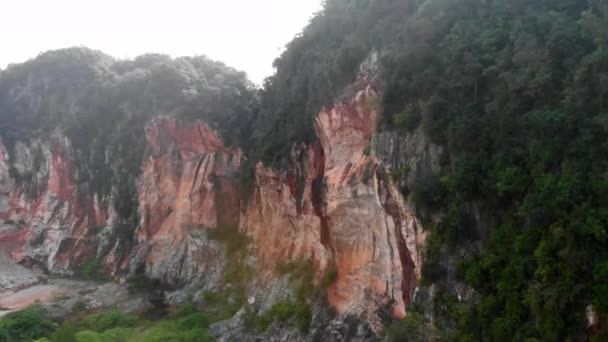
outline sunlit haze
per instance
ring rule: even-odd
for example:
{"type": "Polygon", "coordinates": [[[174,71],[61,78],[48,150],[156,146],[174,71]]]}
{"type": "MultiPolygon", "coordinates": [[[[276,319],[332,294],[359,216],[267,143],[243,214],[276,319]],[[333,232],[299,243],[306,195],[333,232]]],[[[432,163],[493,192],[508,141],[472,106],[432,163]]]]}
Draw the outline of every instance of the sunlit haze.
{"type": "Polygon", "coordinates": [[[321,9],[322,0],[177,0],[168,1],[118,0],[93,1],[71,0],[11,0],[2,2],[0,9],[3,15],[0,24],[3,46],[0,55],[0,68],[5,68],[8,64],[23,62],[47,50],[81,45],[99,50],[118,58],[132,58],[140,54],[152,52],[169,54],[174,57],[189,55],[204,55],[246,72],[252,81],[259,83],[273,72],[272,63],[291,39],[300,32],[314,13],[321,9]]]}

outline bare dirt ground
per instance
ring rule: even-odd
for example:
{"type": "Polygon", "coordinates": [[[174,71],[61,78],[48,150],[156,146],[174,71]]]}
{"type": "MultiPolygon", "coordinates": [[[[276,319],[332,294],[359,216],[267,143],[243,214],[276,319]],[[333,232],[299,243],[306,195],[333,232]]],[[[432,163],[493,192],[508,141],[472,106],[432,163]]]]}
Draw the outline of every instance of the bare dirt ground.
{"type": "Polygon", "coordinates": [[[4,312],[0,311],[0,317],[9,312],[23,309],[28,306],[37,303],[42,303],[49,302],[59,297],[68,295],[72,292],[68,289],[62,288],[56,285],[35,285],[16,292],[10,291],[0,294],[0,308],[2,308],[4,312]]]}

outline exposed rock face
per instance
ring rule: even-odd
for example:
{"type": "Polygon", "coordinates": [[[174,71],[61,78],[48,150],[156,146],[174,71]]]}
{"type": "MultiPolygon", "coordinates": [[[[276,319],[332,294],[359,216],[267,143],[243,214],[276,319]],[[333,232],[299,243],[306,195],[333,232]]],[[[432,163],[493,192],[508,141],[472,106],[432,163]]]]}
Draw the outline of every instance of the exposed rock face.
{"type": "Polygon", "coordinates": [[[189,283],[200,278],[208,277],[215,271],[216,277],[221,270],[221,254],[217,244],[209,242],[206,238],[205,230],[220,226],[237,225],[240,212],[240,201],[237,174],[243,155],[239,149],[226,147],[218,136],[202,122],[182,126],[172,118],[153,120],[146,128],[146,137],[150,150],[150,156],[143,166],[139,187],[139,196],[140,226],[136,233],[138,242],[131,268],[136,268],[139,263],[144,263],[147,276],[175,286],[189,283]]]}
{"type": "Polygon", "coordinates": [[[252,335],[251,332],[243,331],[244,319],[244,311],[239,312],[231,319],[215,323],[210,326],[209,333],[219,342],[241,341],[246,342],[266,341],[271,342],[313,342],[317,341],[338,342],[378,342],[382,340],[373,332],[369,329],[369,325],[363,320],[355,316],[344,315],[340,317],[335,317],[335,314],[325,309],[319,309],[317,314],[313,317],[308,335],[302,334],[298,327],[288,324],[282,324],[278,322],[271,325],[268,330],[258,335],[252,335]]]}
{"type": "Polygon", "coordinates": [[[392,131],[381,132],[373,134],[371,145],[371,153],[387,167],[394,170],[403,168],[404,166],[409,170],[404,180],[406,185],[411,188],[416,182],[424,182],[434,175],[438,174],[440,170],[440,164],[439,160],[442,149],[441,147],[430,142],[423,132],[422,127],[416,129],[406,134],[392,131]]]}
{"type": "Polygon", "coordinates": [[[58,133],[48,141],[36,140],[25,142],[17,142],[15,158],[11,165],[4,147],[0,148],[0,177],[2,185],[3,210],[0,214],[6,220],[15,221],[20,228],[12,234],[10,240],[18,245],[13,252],[13,257],[27,264],[36,264],[55,273],[70,274],[85,262],[94,259],[98,252],[98,248],[103,245],[98,239],[103,236],[97,234],[109,221],[108,209],[102,207],[96,196],[90,196],[85,189],[78,189],[74,181],[70,156],[71,152],[69,141],[58,133]],[[18,184],[11,179],[11,166],[17,178],[26,178],[18,184]],[[38,170],[34,175],[31,170],[38,170]],[[39,167],[33,167],[34,162],[39,167]]]}
{"type": "Polygon", "coordinates": [[[195,284],[200,287],[211,287],[219,283],[225,261],[222,245],[207,238],[207,230],[237,227],[251,239],[259,270],[253,291],[266,291],[265,286],[280,286],[275,271],[278,264],[291,260],[313,260],[318,280],[330,272],[337,272],[337,277],[327,290],[327,302],[343,317],[359,317],[377,331],[381,328],[382,316],[386,313],[403,318],[414,295],[421,268],[421,250],[425,237],[420,224],[388,175],[383,162],[367,154],[378,114],[378,95],[368,81],[359,81],[339,103],[319,113],[314,123],[317,141],[311,144],[294,146],[289,167],[282,172],[257,164],[254,190],[246,206],[241,200],[239,174],[244,157],[239,149],[226,146],[217,134],[202,122],[184,123],[172,118],[156,118],[146,124],[145,133],[148,153],[138,178],[137,201],[139,220],[135,234],[121,226],[111,200],[91,193],[86,184],[78,184],[70,140],[59,132],[47,140],[39,139],[17,143],[13,160],[0,144],[0,211],[3,219],[13,221],[18,228],[0,229],[0,238],[17,245],[12,257],[26,263],[39,265],[56,274],[72,274],[87,262],[96,261],[113,277],[142,272],[148,277],[171,287],[195,284]]]}
{"type": "Polygon", "coordinates": [[[421,226],[390,180],[382,164],[376,158],[364,155],[375,127],[377,95],[371,87],[367,86],[352,98],[318,114],[314,125],[319,142],[309,147],[297,146],[292,154],[292,166],[282,175],[259,164],[256,171],[256,185],[252,200],[241,224],[242,230],[255,240],[260,266],[270,275],[278,260],[301,259],[312,258],[320,276],[331,267],[337,268],[338,277],[328,291],[328,302],[341,314],[363,315],[371,323],[379,321],[376,310],[381,307],[390,307],[396,317],[404,316],[420,275],[421,253],[424,237],[421,226]]]}

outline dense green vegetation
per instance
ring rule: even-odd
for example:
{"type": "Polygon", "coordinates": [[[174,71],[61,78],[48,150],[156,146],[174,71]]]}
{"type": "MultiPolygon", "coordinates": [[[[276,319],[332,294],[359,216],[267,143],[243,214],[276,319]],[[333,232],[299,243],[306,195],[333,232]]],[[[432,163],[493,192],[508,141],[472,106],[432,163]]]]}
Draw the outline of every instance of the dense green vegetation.
{"type": "MultiPolygon", "coordinates": [[[[407,130],[422,126],[426,135],[445,148],[441,174],[435,180],[406,189],[426,219],[440,212],[441,222],[426,221],[432,233],[424,273],[426,283],[440,283],[447,275],[440,259],[464,246],[470,255],[461,262],[459,276],[482,296],[477,307],[455,301],[450,307],[455,338],[463,340],[541,340],[554,341],[580,338],[585,331],[584,308],[592,303],[602,316],[608,315],[607,266],[608,132],[608,3],[604,0],[496,1],[462,0],[392,1],[328,0],[324,9],[275,63],[278,73],[269,79],[262,95],[262,109],[253,138],[267,161],[281,162],[290,141],[311,139],[310,121],[320,106],[331,101],[354,77],[357,66],[373,48],[380,52],[380,85],[383,95],[381,128],[407,130]],[[473,242],[483,241],[478,252],[473,242]]],[[[394,177],[400,179],[405,170],[396,170],[394,177]]]]}
{"type": "MultiPolygon", "coordinates": [[[[246,147],[250,164],[260,160],[277,165],[284,163],[293,142],[313,140],[312,118],[320,108],[336,99],[355,78],[360,64],[371,51],[378,51],[378,85],[383,95],[380,128],[405,132],[420,127],[433,142],[444,146],[441,175],[406,190],[430,231],[423,273],[424,284],[441,284],[451,275],[445,267],[445,258],[465,248],[456,277],[476,290],[477,305],[459,301],[447,288],[438,295],[450,340],[475,341],[559,341],[585,338],[585,308],[591,304],[603,318],[608,316],[608,40],[608,0],[327,0],[325,7],[275,62],[277,73],[268,79],[260,93],[260,109],[243,75],[204,58],[171,59],[151,54],[131,61],[116,61],[99,53],[80,49],[51,52],[23,65],[11,67],[0,73],[0,133],[13,154],[15,141],[52,134],[57,125],[64,127],[74,146],[79,164],[84,166],[77,179],[101,194],[111,191],[109,184],[116,184],[116,207],[126,228],[136,225],[135,175],[144,155],[142,124],[154,115],[172,115],[188,119],[202,118],[218,129],[229,143],[246,147]]],[[[218,229],[208,237],[227,243],[229,258],[223,290],[204,294],[204,302],[224,308],[219,298],[230,298],[224,317],[233,313],[245,303],[246,271],[241,241],[218,229]]],[[[296,287],[295,305],[280,301],[266,313],[256,313],[261,331],[273,321],[295,318],[304,327],[310,287],[296,287]]],[[[389,331],[396,341],[399,334],[421,335],[422,317],[413,315],[408,321],[395,323],[389,331]]],[[[406,167],[393,171],[394,180],[403,180],[410,171],[406,167]]],[[[306,270],[302,268],[296,283],[307,283],[306,270]]],[[[24,183],[33,175],[19,174],[24,183]]]]}
{"type": "MultiPolygon", "coordinates": [[[[399,71],[400,77],[410,80],[400,92],[411,95],[415,83],[422,82],[415,88],[428,90],[414,99],[425,104],[420,110],[423,129],[433,140],[448,147],[443,176],[425,189],[430,206],[446,215],[433,229],[436,239],[450,247],[487,236],[478,254],[463,262],[462,273],[464,280],[482,295],[480,305],[462,308],[456,324],[456,337],[465,340],[520,340],[531,338],[554,341],[580,337],[585,328],[584,309],[591,302],[603,314],[608,313],[603,305],[606,296],[602,268],[608,257],[606,248],[608,163],[606,112],[603,103],[606,95],[602,80],[608,73],[608,55],[603,41],[607,26],[605,4],[576,1],[525,2],[499,1],[485,4],[473,1],[446,1],[428,9],[424,16],[435,21],[434,32],[424,40],[441,49],[416,69],[399,71]],[[489,231],[481,231],[466,203],[478,203],[488,218],[489,231]]],[[[442,269],[425,273],[434,281],[441,281],[442,269]]],[[[404,107],[414,106],[406,99],[404,107]]],[[[428,268],[434,267],[430,258],[428,268]]]]}
{"type": "Polygon", "coordinates": [[[385,342],[413,342],[436,341],[440,341],[445,340],[445,337],[438,332],[432,325],[427,322],[423,316],[415,312],[410,312],[405,319],[392,322],[391,324],[386,327],[386,337],[385,342]]]}
{"type": "Polygon", "coordinates": [[[29,341],[46,336],[55,329],[55,324],[46,318],[46,311],[40,307],[34,306],[19,312],[9,314],[1,319],[0,320],[0,342],[29,341]]]}
{"type": "Polygon", "coordinates": [[[46,318],[46,311],[40,307],[34,306],[17,313],[11,314],[0,320],[0,341],[7,342],[25,342],[29,341],[46,342],[162,342],[166,341],[203,342],[214,340],[207,333],[209,321],[205,315],[191,306],[186,305],[177,309],[176,312],[161,320],[152,322],[117,311],[110,311],[86,315],[76,320],[69,320],[64,322],[59,326],[46,318]]]}

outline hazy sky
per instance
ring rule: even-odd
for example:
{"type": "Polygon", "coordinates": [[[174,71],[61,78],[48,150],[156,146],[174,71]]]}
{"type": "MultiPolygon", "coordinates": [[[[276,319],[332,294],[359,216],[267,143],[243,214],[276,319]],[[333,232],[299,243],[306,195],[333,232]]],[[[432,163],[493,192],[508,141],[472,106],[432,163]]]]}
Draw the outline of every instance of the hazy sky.
{"type": "Polygon", "coordinates": [[[283,48],[307,23],[311,16],[321,8],[322,0],[108,0],[5,0],[0,3],[0,30],[2,37],[0,55],[0,68],[5,68],[8,64],[27,60],[46,50],[81,45],[100,50],[117,58],[131,58],[147,52],[158,52],[176,56],[203,54],[246,72],[253,81],[259,83],[273,72],[272,62],[279,55],[283,48]]]}

